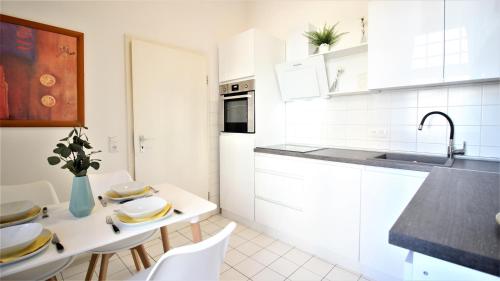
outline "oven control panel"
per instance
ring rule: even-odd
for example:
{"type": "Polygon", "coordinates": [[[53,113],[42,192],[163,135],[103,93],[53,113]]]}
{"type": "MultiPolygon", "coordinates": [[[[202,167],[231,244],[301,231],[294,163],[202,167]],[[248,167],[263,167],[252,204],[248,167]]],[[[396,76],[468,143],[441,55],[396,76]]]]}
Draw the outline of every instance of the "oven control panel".
{"type": "Polygon", "coordinates": [[[225,84],[221,84],[219,87],[219,93],[222,95],[230,94],[235,93],[242,92],[246,92],[255,90],[255,79],[250,79],[252,80],[248,80],[237,82],[225,84]]]}

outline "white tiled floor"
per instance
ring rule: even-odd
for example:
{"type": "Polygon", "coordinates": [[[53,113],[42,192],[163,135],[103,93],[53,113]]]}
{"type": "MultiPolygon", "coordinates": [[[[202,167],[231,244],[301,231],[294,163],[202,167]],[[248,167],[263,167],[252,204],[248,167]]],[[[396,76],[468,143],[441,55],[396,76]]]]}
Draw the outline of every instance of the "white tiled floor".
{"type": "MultiPolygon", "coordinates": [[[[358,273],[352,272],[330,263],[285,243],[275,239],[243,225],[239,224],[231,236],[229,248],[224,263],[221,267],[221,280],[270,281],[286,280],[295,281],[311,281],[315,280],[334,281],[368,281],[358,273]]],[[[130,251],[122,251],[112,257],[108,270],[108,280],[127,280],[135,272],[135,268],[130,251]]],[[[60,280],[84,280],[88,264],[87,259],[81,259],[56,277],[60,280]]],[[[209,237],[219,231],[231,221],[219,215],[215,215],[203,221],[201,227],[204,238],[209,237]]],[[[192,243],[191,228],[188,226],[177,231],[168,233],[172,247],[178,247],[192,243]]],[[[159,259],[163,252],[162,246],[159,234],[144,245],[153,263],[159,259]]],[[[98,265],[92,279],[97,281],[98,265]]]]}

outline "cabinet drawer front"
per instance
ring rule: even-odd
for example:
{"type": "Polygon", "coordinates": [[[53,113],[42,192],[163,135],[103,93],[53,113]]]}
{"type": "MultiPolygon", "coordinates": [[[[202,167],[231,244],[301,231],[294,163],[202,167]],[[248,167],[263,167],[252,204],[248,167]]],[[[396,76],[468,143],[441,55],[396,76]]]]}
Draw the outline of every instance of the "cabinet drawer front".
{"type": "Polygon", "coordinates": [[[299,176],[303,176],[307,164],[307,159],[301,159],[296,157],[275,155],[265,154],[255,153],[255,168],[258,169],[265,170],[287,174],[299,176]]]}
{"type": "Polygon", "coordinates": [[[256,197],[292,208],[301,210],[303,205],[304,180],[301,177],[290,174],[260,169],[256,169],[255,176],[255,191],[256,197]]]}
{"type": "Polygon", "coordinates": [[[255,199],[255,218],[256,222],[261,224],[275,229],[293,236],[301,235],[307,236],[304,230],[303,217],[303,213],[297,210],[289,208],[260,199],[255,199]]]}

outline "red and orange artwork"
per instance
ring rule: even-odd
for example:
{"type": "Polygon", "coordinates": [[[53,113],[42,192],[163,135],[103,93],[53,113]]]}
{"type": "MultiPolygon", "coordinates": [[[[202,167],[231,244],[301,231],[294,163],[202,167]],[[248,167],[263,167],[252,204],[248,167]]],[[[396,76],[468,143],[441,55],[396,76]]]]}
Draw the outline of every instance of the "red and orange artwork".
{"type": "Polygon", "coordinates": [[[2,15],[0,17],[0,126],[78,126],[83,124],[83,34],[77,32],[2,15]]]}

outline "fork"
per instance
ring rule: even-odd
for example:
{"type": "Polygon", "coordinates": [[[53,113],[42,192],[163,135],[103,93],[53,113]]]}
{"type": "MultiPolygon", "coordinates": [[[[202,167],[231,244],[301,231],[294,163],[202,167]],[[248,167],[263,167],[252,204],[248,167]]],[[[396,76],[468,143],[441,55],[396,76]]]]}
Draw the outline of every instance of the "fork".
{"type": "Polygon", "coordinates": [[[116,234],[120,233],[120,229],[115,225],[111,217],[112,216],[106,216],[106,223],[111,225],[113,229],[113,230],[116,234]]]}
{"type": "Polygon", "coordinates": [[[150,186],[150,188],[154,193],[158,193],[160,191],[154,188],[155,187],[150,186]]]}

